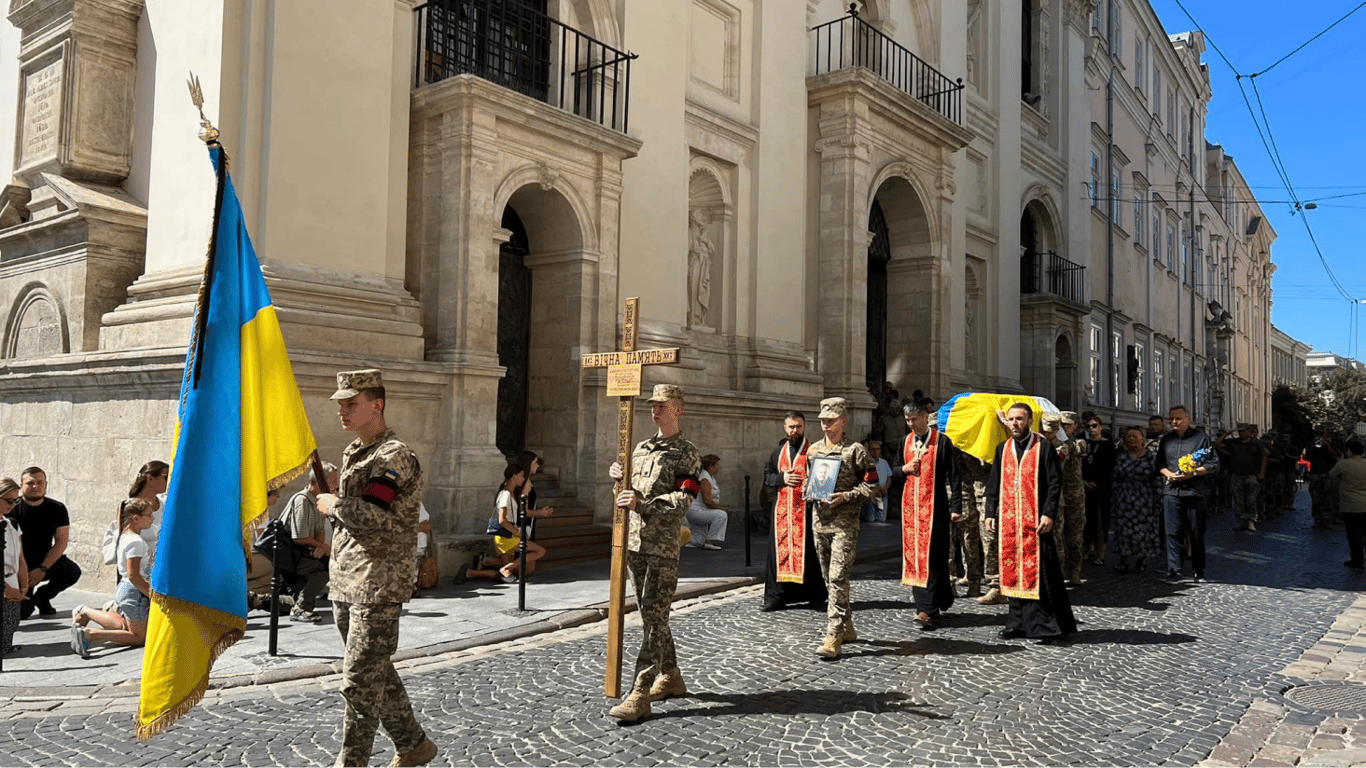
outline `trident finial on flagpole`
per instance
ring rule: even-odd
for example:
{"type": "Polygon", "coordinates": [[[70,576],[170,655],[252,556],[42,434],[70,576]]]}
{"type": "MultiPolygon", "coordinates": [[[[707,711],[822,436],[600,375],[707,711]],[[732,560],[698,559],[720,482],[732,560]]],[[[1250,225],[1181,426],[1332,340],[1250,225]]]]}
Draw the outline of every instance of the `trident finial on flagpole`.
{"type": "Polygon", "coordinates": [[[192,101],[199,112],[201,127],[199,138],[206,143],[210,144],[217,143],[219,136],[219,132],[206,117],[203,110],[204,100],[201,87],[197,77],[191,72],[188,84],[192,101]]]}

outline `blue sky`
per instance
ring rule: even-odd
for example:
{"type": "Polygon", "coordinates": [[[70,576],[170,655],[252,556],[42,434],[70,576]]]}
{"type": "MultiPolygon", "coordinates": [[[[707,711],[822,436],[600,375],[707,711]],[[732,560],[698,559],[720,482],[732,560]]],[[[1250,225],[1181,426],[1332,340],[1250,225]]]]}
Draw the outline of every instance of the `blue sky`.
{"type": "MultiPolygon", "coordinates": [[[[1272,320],[1277,327],[1320,352],[1331,352],[1361,359],[1366,346],[1361,338],[1366,306],[1349,303],[1333,285],[1305,226],[1306,219],[1327,263],[1346,293],[1360,301],[1366,294],[1366,154],[1366,7],[1360,10],[1297,53],[1273,67],[1275,62],[1362,4],[1360,0],[1320,0],[1290,4],[1265,0],[1162,0],[1150,1],[1169,34],[1195,29],[1183,6],[1241,74],[1261,73],[1254,80],[1288,179],[1302,203],[1317,202],[1317,209],[1296,213],[1239,89],[1235,73],[1208,42],[1203,60],[1209,65],[1213,94],[1208,113],[1207,140],[1221,144],[1232,155],[1277,233],[1271,256],[1278,269],[1274,276],[1272,320]]],[[[1259,118],[1262,113],[1247,77],[1241,81],[1259,118]]]]}

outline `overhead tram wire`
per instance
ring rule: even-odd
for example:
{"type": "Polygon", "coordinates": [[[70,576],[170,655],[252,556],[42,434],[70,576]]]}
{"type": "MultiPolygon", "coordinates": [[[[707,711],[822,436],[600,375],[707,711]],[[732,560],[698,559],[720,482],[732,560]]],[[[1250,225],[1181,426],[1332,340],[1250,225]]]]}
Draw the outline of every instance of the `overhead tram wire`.
{"type": "MultiPolygon", "coordinates": [[[[1292,215],[1299,214],[1326,274],[1343,299],[1355,306],[1361,302],[1346,291],[1332,270],[1315,236],[1307,217],[1303,215],[1304,208],[1290,181],[1280,154],[1274,147],[1274,139],[1271,135],[1271,126],[1259,93],[1257,97],[1265,122],[1265,133],[1241,81],[1246,77],[1252,81],[1256,93],[1255,75],[1247,76],[1243,75],[1180,0],[1173,0],[1233,73],[1244,101],[1265,148],[1293,203],[1292,215]]],[[[1362,4],[1299,47],[1261,72],[1266,72],[1303,48],[1366,4],[1366,0],[1362,4]]],[[[1355,308],[1349,316],[1349,336],[1354,333],[1355,308]]]]}
{"type": "Polygon", "coordinates": [[[1256,77],[1268,72],[1306,47],[1364,7],[1366,7],[1366,1],[1363,1],[1327,27],[1261,71],[1253,74],[1249,77],[1256,77]]]}

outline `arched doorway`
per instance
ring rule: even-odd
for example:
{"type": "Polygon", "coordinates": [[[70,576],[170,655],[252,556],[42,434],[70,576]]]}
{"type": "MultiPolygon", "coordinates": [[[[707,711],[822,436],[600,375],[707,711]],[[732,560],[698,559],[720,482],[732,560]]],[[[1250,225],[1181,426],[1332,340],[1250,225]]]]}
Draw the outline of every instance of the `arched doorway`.
{"type": "Polygon", "coordinates": [[[513,208],[508,205],[502,214],[501,227],[512,234],[500,247],[499,264],[497,347],[499,362],[507,371],[498,384],[497,413],[495,445],[505,455],[514,456],[525,447],[529,384],[529,359],[532,295],[531,271],[524,262],[531,249],[524,224],[513,208]]]}
{"type": "Polygon", "coordinates": [[[891,258],[890,236],[885,216],[878,201],[874,200],[871,208],[868,227],[870,240],[867,252],[868,268],[866,311],[866,362],[865,373],[866,385],[874,392],[881,392],[883,382],[887,380],[888,294],[888,268],[891,258]]]}

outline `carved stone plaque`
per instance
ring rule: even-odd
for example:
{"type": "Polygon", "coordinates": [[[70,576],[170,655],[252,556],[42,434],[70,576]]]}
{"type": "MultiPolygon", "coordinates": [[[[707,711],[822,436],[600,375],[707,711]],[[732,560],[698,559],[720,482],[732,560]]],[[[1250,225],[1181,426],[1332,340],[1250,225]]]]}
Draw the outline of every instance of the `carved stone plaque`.
{"type": "Polygon", "coordinates": [[[63,72],[64,58],[58,55],[54,60],[27,73],[23,79],[23,119],[21,139],[20,165],[27,165],[44,161],[55,157],[59,144],[59,129],[62,113],[63,72]]]}

